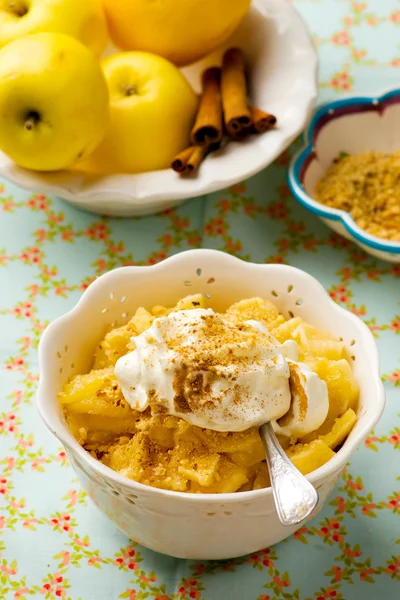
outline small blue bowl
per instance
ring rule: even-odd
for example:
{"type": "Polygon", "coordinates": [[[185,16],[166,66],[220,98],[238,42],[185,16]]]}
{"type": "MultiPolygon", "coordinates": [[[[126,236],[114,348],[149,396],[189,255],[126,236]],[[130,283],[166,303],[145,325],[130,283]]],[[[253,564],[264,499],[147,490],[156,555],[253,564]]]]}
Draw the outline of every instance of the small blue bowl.
{"type": "Polygon", "coordinates": [[[359,245],[368,253],[383,260],[400,264],[400,242],[391,242],[369,234],[358,226],[349,213],[322,205],[313,198],[315,185],[336,158],[343,154],[359,154],[373,150],[381,152],[392,152],[400,149],[400,87],[378,95],[351,96],[325,104],[316,110],[304,134],[304,145],[291,161],[288,173],[289,185],[294,196],[303,206],[321,218],[323,222],[336,232],[359,245]]]}

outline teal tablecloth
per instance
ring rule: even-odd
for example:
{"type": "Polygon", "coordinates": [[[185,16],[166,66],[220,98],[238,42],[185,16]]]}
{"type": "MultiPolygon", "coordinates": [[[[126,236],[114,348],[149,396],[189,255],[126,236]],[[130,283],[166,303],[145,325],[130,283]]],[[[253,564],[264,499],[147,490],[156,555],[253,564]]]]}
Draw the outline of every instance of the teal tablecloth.
{"type": "MultiPolygon", "coordinates": [[[[104,600],[130,599],[271,600],[276,598],[394,600],[400,597],[400,267],[378,262],[331,232],[290,198],[285,176],[290,152],[283,154],[275,164],[247,182],[208,197],[191,200],[177,210],[149,218],[126,220],[104,220],[79,212],[55,198],[33,195],[3,182],[0,197],[0,356],[1,364],[0,455],[0,598],[11,600],[18,598],[104,600]],[[130,543],[87,501],[63,452],[40,421],[33,402],[38,378],[37,343],[47,323],[72,307],[94,276],[119,265],[154,263],[175,252],[194,247],[214,247],[254,261],[285,262],[309,271],[327,287],[334,300],[359,315],[372,328],[379,346],[388,402],[384,417],[344,473],[323,513],[295,536],[269,550],[226,563],[198,563],[167,558],[130,543]]],[[[400,82],[400,2],[395,0],[295,0],[295,5],[310,26],[320,54],[321,99],[332,98],[349,91],[371,91],[400,82]]]]}

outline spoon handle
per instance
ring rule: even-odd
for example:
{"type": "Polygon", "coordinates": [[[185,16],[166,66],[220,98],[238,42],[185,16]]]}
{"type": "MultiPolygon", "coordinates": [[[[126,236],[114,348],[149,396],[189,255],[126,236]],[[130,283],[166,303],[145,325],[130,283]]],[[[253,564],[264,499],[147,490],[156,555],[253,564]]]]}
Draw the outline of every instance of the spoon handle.
{"type": "Polygon", "coordinates": [[[260,432],[266,452],[266,459],[270,475],[271,484],[275,503],[279,518],[283,525],[288,526],[298,524],[311,514],[318,502],[318,494],[315,489],[293,464],[281,448],[273,429],[271,423],[266,423],[260,428],[260,432]]]}

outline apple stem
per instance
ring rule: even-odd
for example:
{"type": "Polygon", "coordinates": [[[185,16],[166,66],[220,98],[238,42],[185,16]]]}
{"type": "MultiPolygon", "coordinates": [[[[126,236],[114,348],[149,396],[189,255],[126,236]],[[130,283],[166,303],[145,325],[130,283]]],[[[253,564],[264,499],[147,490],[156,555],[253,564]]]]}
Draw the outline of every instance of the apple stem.
{"type": "Polygon", "coordinates": [[[39,123],[40,119],[40,115],[37,111],[31,110],[26,115],[26,119],[24,123],[24,125],[25,129],[29,131],[33,130],[35,126],[39,123]]]}
{"type": "Polygon", "coordinates": [[[125,92],[126,96],[131,96],[137,94],[137,90],[135,86],[131,85],[127,86],[126,85],[125,92]]]}
{"type": "Polygon", "coordinates": [[[14,0],[16,1],[10,1],[8,6],[11,11],[11,12],[20,17],[22,17],[27,14],[28,10],[27,6],[22,2],[18,0],[14,0]]]}
{"type": "Polygon", "coordinates": [[[36,123],[34,119],[32,118],[30,118],[25,121],[25,128],[30,131],[31,130],[33,129],[36,123]]]}

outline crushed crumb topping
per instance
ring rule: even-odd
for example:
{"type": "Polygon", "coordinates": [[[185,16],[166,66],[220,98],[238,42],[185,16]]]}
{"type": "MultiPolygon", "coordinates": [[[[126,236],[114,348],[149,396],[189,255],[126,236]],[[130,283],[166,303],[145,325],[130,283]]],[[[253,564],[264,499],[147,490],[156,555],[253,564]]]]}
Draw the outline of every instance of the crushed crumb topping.
{"type": "Polygon", "coordinates": [[[315,188],[315,198],[320,203],[336,209],[340,209],[350,213],[357,225],[372,235],[393,241],[400,241],[400,150],[390,154],[375,152],[367,152],[363,154],[346,156],[336,161],[327,171],[315,188]]]}

